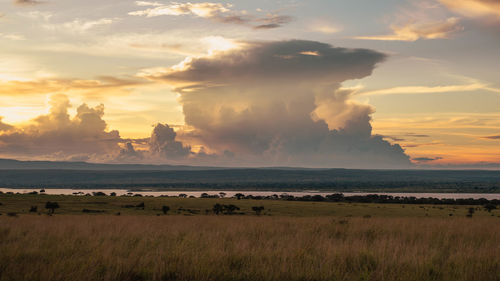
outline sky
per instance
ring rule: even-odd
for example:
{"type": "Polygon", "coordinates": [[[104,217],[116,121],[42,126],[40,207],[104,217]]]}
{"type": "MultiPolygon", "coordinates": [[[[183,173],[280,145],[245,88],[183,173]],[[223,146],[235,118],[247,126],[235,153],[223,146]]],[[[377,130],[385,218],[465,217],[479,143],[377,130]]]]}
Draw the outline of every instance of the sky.
{"type": "Polygon", "coordinates": [[[499,0],[431,0],[427,1],[393,0],[333,0],[225,1],[215,2],[99,0],[0,0],[0,158],[28,160],[81,161],[105,163],[139,163],[253,167],[274,166],[351,168],[500,168],[500,4],[499,0]]]}

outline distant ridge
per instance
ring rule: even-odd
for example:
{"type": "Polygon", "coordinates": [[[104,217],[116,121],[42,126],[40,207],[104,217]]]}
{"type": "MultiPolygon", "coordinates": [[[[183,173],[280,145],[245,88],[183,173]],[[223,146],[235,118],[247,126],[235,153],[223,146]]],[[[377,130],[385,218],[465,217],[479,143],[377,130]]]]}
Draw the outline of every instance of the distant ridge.
{"type": "Polygon", "coordinates": [[[426,191],[447,192],[500,193],[500,171],[484,170],[427,170],[423,169],[403,170],[322,169],[292,168],[283,167],[241,168],[194,166],[122,164],[100,164],[81,162],[23,161],[7,159],[0,159],[0,187],[13,187],[24,188],[28,187],[59,188],[124,188],[183,189],[193,189],[204,190],[208,189],[257,190],[326,190],[349,191],[401,191],[422,192],[426,191]]]}
{"type": "Polygon", "coordinates": [[[81,162],[61,161],[24,161],[9,159],[0,159],[0,170],[91,170],[114,171],[163,171],[186,170],[206,170],[222,169],[224,168],[196,166],[176,165],[159,165],[137,164],[105,164],[81,162]]]}

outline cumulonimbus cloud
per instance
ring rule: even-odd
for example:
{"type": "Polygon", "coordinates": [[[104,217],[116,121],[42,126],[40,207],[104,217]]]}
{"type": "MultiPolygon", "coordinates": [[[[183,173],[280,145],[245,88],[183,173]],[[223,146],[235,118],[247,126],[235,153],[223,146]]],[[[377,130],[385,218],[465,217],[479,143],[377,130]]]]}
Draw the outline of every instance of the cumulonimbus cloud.
{"type": "Polygon", "coordinates": [[[392,25],[391,28],[394,33],[386,35],[362,36],[354,37],[355,39],[370,40],[400,41],[415,41],[421,39],[447,39],[457,32],[463,30],[463,28],[459,23],[459,18],[452,17],[447,19],[446,21],[414,22],[401,25],[392,25]]]}
{"type": "Polygon", "coordinates": [[[410,167],[410,160],[399,145],[386,142],[382,136],[372,134],[371,117],[375,108],[352,100],[353,90],[340,88],[343,81],[370,76],[374,68],[387,57],[383,54],[372,50],[337,48],[318,42],[293,40],[274,42],[243,42],[234,49],[214,52],[206,56],[191,58],[174,67],[145,71],[142,77],[155,81],[167,83],[173,86],[180,95],[187,130],[182,128],[176,131],[168,124],[156,124],[150,138],[136,141],[122,139],[118,131],[109,131],[103,117],[105,108],[101,105],[93,108],[84,104],[78,107],[76,115],[71,118],[68,113],[69,99],[63,95],[52,96],[50,113],[33,119],[29,125],[13,126],[0,122],[0,155],[7,156],[61,160],[86,160],[102,162],[138,162],[230,166],[296,166],[319,167],[394,168],[410,167]]]}
{"type": "MultiPolygon", "coordinates": [[[[224,160],[239,165],[282,165],[324,167],[402,167],[410,165],[409,158],[399,145],[391,145],[380,136],[372,135],[371,118],[372,106],[358,103],[350,99],[352,93],[339,87],[343,81],[362,78],[371,74],[376,65],[385,59],[385,55],[371,50],[337,48],[319,42],[292,40],[293,41],[244,43],[240,48],[216,53],[210,56],[188,59],[176,67],[144,72],[146,78],[167,83],[175,87],[181,95],[180,101],[185,115],[185,123],[194,129],[182,134],[182,138],[201,146],[214,155],[225,155],[224,160]]],[[[221,161],[213,157],[211,161],[221,161]]]]}

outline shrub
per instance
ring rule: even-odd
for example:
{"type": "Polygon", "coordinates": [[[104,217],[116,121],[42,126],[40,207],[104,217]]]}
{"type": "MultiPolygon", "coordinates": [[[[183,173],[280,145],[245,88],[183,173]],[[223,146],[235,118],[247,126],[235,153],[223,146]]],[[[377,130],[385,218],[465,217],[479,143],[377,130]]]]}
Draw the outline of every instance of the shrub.
{"type": "Polygon", "coordinates": [[[471,207],[472,208],[468,208],[468,214],[465,216],[469,217],[472,217],[475,211],[475,209],[471,207]]]}
{"type": "Polygon", "coordinates": [[[107,195],[103,192],[93,192],[93,194],[92,192],[93,196],[105,196],[107,195]]]}
{"type": "Polygon", "coordinates": [[[29,212],[34,213],[38,212],[37,211],[37,206],[31,206],[29,212]]]}
{"type": "Polygon", "coordinates": [[[222,205],[218,203],[214,205],[212,209],[212,210],[217,216],[220,213],[222,213],[224,209],[223,205],[222,205]]]}
{"type": "Polygon", "coordinates": [[[45,208],[49,210],[49,214],[54,214],[55,210],[56,209],[60,208],[59,204],[56,202],[52,202],[48,201],[45,206],[45,208]]]}
{"type": "Polygon", "coordinates": [[[497,209],[497,206],[493,204],[489,203],[490,204],[487,204],[483,207],[489,212],[490,212],[495,209],[497,209]]]}
{"type": "Polygon", "coordinates": [[[225,205],[223,206],[226,214],[233,215],[236,210],[240,210],[240,208],[234,205],[230,204],[231,205],[225,205]]]}
{"type": "Polygon", "coordinates": [[[164,215],[168,215],[167,214],[170,209],[170,207],[168,206],[162,206],[162,211],[164,215]]]}
{"type": "Polygon", "coordinates": [[[255,214],[259,216],[264,209],[264,207],[262,206],[254,206],[253,208],[252,206],[252,210],[256,213],[255,214]]]}

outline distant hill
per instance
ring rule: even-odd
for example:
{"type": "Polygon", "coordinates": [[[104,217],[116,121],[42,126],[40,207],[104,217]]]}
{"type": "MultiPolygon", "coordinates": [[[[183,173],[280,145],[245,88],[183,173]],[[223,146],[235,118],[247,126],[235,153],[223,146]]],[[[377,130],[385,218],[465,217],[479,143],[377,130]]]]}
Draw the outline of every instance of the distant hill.
{"type": "Polygon", "coordinates": [[[88,170],[129,171],[133,170],[135,171],[146,170],[150,171],[181,170],[205,170],[218,169],[211,167],[205,167],[174,165],[154,165],[132,164],[102,164],[82,162],[49,161],[23,161],[8,159],[0,159],[0,170],[88,170]]]}
{"type": "Polygon", "coordinates": [[[274,168],[225,168],[161,165],[99,164],[80,162],[59,162],[0,160],[0,187],[69,188],[144,188],[181,190],[186,189],[204,190],[208,189],[257,190],[315,190],[356,191],[457,192],[471,192],[500,193],[500,171],[488,170],[376,170],[330,169],[274,168]]]}

